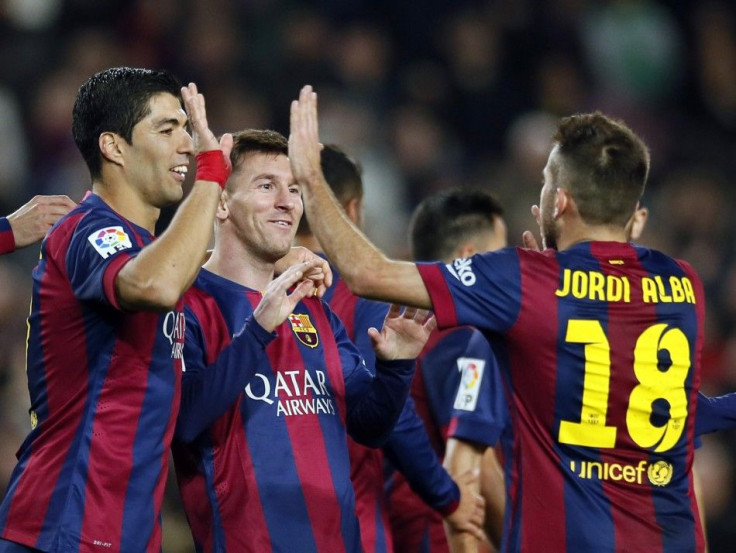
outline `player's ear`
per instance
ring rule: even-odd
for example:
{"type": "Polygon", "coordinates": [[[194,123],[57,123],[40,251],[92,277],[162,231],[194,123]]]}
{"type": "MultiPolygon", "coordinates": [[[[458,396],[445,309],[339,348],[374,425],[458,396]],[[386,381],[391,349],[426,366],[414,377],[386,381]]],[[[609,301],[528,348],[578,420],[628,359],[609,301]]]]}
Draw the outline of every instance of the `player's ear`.
{"type": "Polygon", "coordinates": [[[570,192],[566,189],[562,187],[558,187],[556,191],[554,212],[553,214],[555,218],[559,218],[564,213],[571,207],[572,199],[570,192]]]}
{"type": "Polygon", "coordinates": [[[462,243],[457,249],[454,258],[467,258],[477,253],[477,249],[475,245],[471,242],[462,243]]]}
{"type": "Polygon", "coordinates": [[[360,226],[362,215],[362,204],[361,199],[357,198],[352,198],[344,205],[344,209],[349,219],[360,226]]]}
{"type": "Polygon", "coordinates": [[[216,215],[217,220],[224,221],[229,217],[229,204],[228,206],[229,194],[226,188],[221,193],[217,208],[216,215]]]}
{"type": "Polygon", "coordinates": [[[98,146],[103,157],[107,160],[115,164],[122,166],[124,165],[123,152],[125,147],[124,140],[120,136],[110,131],[101,133],[98,139],[98,146]]]}

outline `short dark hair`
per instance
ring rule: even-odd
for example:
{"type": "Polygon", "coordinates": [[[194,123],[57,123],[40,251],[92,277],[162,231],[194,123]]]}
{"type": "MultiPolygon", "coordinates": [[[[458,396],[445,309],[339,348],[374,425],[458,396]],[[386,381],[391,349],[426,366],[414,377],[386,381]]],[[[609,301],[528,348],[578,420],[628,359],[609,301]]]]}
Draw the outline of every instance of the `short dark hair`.
{"type": "MultiPolygon", "coordinates": [[[[338,146],[333,144],[326,144],[321,152],[321,166],[325,180],[332,190],[340,204],[344,206],[352,199],[363,199],[362,166],[338,146]]],[[[305,214],[301,220],[297,232],[300,236],[312,234],[305,214]]]]}
{"type": "Polygon", "coordinates": [[[99,136],[106,131],[116,133],[130,143],[134,126],[150,113],[150,98],[161,93],[169,93],[181,100],[181,83],[169,71],[126,67],[115,67],[98,72],[85,81],[79,89],[73,109],[73,117],[72,132],[74,140],[88,167],[93,180],[101,175],[102,159],[98,144],[99,136]]]}
{"type": "Polygon", "coordinates": [[[481,233],[495,230],[495,220],[503,215],[503,209],[493,195],[481,189],[465,188],[452,188],[435,193],[423,200],[414,211],[409,226],[412,255],[415,261],[436,261],[448,258],[460,244],[476,237],[481,233]]]}
{"type": "Polygon", "coordinates": [[[562,119],[553,140],[558,146],[559,166],[551,166],[555,185],[569,190],[575,201],[581,217],[587,224],[605,224],[626,225],[643,194],[649,170],[650,158],[647,146],[623,121],[613,119],[599,112],[587,114],[578,114],[562,119]]]}
{"type": "Polygon", "coordinates": [[[288,141],[281,133],[272,130],[254,129],[244,129],[233,134],[233,147],[229,157],[234,171],[238,170],[246,156],[251,153],[258,153],[288,156],[288,141]]]}

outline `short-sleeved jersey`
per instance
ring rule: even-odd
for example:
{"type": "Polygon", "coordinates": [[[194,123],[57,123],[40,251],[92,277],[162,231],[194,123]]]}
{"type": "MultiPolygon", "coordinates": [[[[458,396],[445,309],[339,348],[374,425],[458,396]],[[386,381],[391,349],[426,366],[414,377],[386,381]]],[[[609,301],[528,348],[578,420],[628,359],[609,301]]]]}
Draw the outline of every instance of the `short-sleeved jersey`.
{"type": "MultiPolygon", "coordinates": [[[[482,433],[485,440],[497,440],[503,428],[509,423],[505,397],[499,371],[491,346],[481,333],[471,327],[466,326],[434,331],[418,358],[411,394],[417,411],[423,422],[433,448],[440,459],[444,457],[446,440],[460,419],[461,431],[470,428],[474,434],[482,433]],[[482,402],[484,406],[480,426],[475,408],[482,402]],[[455,412],[456,417],[452,417],[454,407],[460,408],[455,412]]],[[[405,476],[397,472],[392,475],[389,489],[390,519],[396,550],[408,553],[436,553],[449,551],[441,514],[430,508],[411,489],[405,476]]]]}
{"type": "MultiPolygon", "coordinates": [[[[276,551],[325,552],[357,552],[361,549],[346,441],[351,411],[374,380],[338,318],[318,298],[306,298],[276,331],[279,337],[266,347],[266,358],[233,407],[189,444],[175,442],[174,457],[184,505],[198,551],[253,553],[276,551]]],[[[261,294],[203,269],[186,296],[186,334],[185,357],[188,372],[208,370],[260,301],[261,294]]],[[[404,391],[408,391],[411,364],[406,364],[409,370],[404,391]]]]}
{"type": "Polygon", "coordinates": [[[105,552],[159,551],[161,542],[160,513],[167,473],[168,456],[178,408],[183,346],[183,303],[168,313],[134,313],[121,310],[115,298],[114,283],[118,271],[154,237],[114,212],[97,195],[89,194],[82,203],[54,226],[42,243],[40,260],[34,271],[27,351],[27,373],[31,404],[31,431],[17,453],[19,459],[0,509],[0,537],[46,551],[105,552]]]}
{"type": "MultiPolygon", "coordinates": [[[[360,525],[362,547],[365,553],[392,553],[394,549],[389,529],[387,508],[384,496],[383,454],[380,448],[369,448],[360,444],[348,437],[348,449],[351,467],[350,476],[355,493],[356,511],[360,525]]],[[[368,367],[374,367],[375,355],[367,331],[369,327],[381,328],[389,306],[385,303],[367,300],[352,294],[333,265],[333,283],[326,293],[324,299],[344,324],[349,337],[358,348],[365,360],[368,367]]]]}
{"type": "Polygon", "coordinates": [[[15,250],[15,238],[8,220],[6,217],[0,217],[0,255],[12,252],[15,250]]]}
{"type": "Polygon", "coordinates": [[[489,334],[502,333],[504,346],[495,352],[509,385],[513,438],[507,451],[507,506],[502,551],[702,552],[703,536],[693,490],[692,476],[695,406],[700,377],[700,356],[703,338],[704,298],[700,280],[688,265],[653,250],[615,242],[584,242],[561,252],[535,252],[512,248],[457,260],[449,265],[435,264],[417,265],[430,293],[440,327],[469,324],[489,334]]]}

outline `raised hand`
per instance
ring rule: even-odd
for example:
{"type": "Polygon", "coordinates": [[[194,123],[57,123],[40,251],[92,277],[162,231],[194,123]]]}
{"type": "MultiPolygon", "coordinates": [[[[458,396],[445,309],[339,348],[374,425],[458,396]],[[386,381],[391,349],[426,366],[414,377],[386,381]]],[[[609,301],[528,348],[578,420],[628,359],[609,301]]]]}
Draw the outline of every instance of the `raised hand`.
{"type": "Polygon", "coordinates": [[[310,85],[305,85],[300,92],[299,99],[292,102],[290,116],[289,157],[294,177],[299,183],[308,185],[315,174],[321,174],[320,157],[322,146],[319,141],[317,109],[317,95],[310,85]]]}
{"type": "Polygon", "coordinates": [[[310,269],[305,272],[304,278],[311,280],[316,288],[316,296],[321,298],[332,284],[333,276],[329,263],[324,259],[305,247],[297,246],[291,248],[287,255],[276,262],[274,270],[277,275],[285,271],[291,266],[297,264],[301,264],[308,261],[314,261],[315,263],[310,269]]]}
{"type": "Polygon", "coordinates": [[[232,135],[228,133],[224,134],[219,142],[209,127],[206,115],[205,102],[204,96],[199,92],[195,83],[190,83],[186,86],[181,88],[181,92],[184,105],[192,131],[192,136],[194,144],[195,154],[206,151],[221,149],[226,159],[229,160],[230,153],[233,143],[232,135]]]}
{"type": "Polygon", "coordinates": [[[28,202],[7,217],[8,221],[13,232],[16,248],[21,248],[32,244],[42,239],[51,227],[62,217],[77,206],[67,195],[60,195],[42,196],[36,195],[28,202]]]}
{"type": "Polygon", "coordinates": [[[371,339],[373,348],[378,358],[383,360],[414,359],[420,353],[431,333],[438,326],[435,317],[428,311],[406,306],[402,313],[401,306],[392,304],[384,320],[383,327],[380,332],[374,328],[370,328],[368,332],[371,339]]]}
{"type": "MultiPolygon", "coordinates": [[[[542,251],[536,238],[531,231],[527,230],[522,233],[522,240],[524,248],[533,250],[538,251],[542,251]]],[[[541,219],[541,213],[539,208],[536,204],[531,207],[531,212],[537,223],[541,227],[540,223],[541,219]]]]}
{"type": "Polygon", "coordinates": [[[313,293],[315,289],[314,284],[305,275],[319,264],[315,259],[314,260],[291,266],[278,277],[269,283],[258,306],[254,312],[254,317],[261,327],[270,332],[274,331],[293,311],[296,305],[305,297],[313,293]],[[288,293],[289,289],[296,284],[291,294],[288,293]]]}

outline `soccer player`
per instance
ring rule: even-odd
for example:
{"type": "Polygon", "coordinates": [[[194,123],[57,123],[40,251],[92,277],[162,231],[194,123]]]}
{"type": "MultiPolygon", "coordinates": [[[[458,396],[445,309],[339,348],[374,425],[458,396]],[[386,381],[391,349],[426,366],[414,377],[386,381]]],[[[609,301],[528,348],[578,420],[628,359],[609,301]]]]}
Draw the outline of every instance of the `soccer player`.
{"type": "Polygon", "coordinates": [[[687,263],[629,243],[626,229],[644,189],[649,167],[649,153],[643,141],[627,126],[600,113],[578,115],[561,119],[543,176],[538,219],[544,246],[552,248],[541,252],[511,248],[445,264],[419,264],[390,260],[365,239],[342,214],[320,172],[316,95],[308,85],[291,105],[290,161],[295,178],[301,185],[312,230],[352,291],[363,296],[434,309],[440,328],[469,323],[490,337],[499,337],[502,350],[496,356],[510,386],[509,408],[513,432],[505,524],[502,551],[553,551],[702,552],[705,544],[693,491],[692,468],[696,400],[699,386],[705,300],[700,279],[687,263]]]}
{"type": "Polygon", "coordinates": [[[340,321],[319,298],[309,297],[288,308],[288,320],[277,327],[266,350],[267,356],[255,369],[256,373],[245,388],[233,389],[239,396],[234,407],[218,418],[202,419],[202,406],[190,398],[197,374],[217,370],[223,362],[237,366],[238,360],[226,355],[233,334],[261,301],[261,291],[273,285],[274,263],[289,251],[303,209],[300,186],[294,181],[288,160],[286,139],[276,132],[252,130],[237,133],[231,158],[234,169],[217,210],[214,251],[186,297],[186,334],[182,405],[174,454],[184,506],[198,551],[217,552],[319,551],[324,553],[362,551],[351,483],[346,434],[367,445],[380,446],[393,425],[407,397],[415,358],[435,325],[432,316],[409,308],[402,315],[395,305],[387,312],[381,332],[373,328],[369,331],[377,359],[373,376],[340,321]]]}
{"type": "Polygon", "coordinates": [[[0,255],[12,252],[19,248],[28,246],[41,240],[52,226],[77,205],[67,196],[59,195],[42,196],[38,195],[6,217],[0,217],[0,255]]]}
{"type": "MultiPolygon", "coordinates": [[[[479,331],[467,326],[434,331],[419,357],[412,386],[412,395],[438,456],[443,459],[449,430],[471,429],[473,436],[481,435],[492,444],[496,443],[509,422],[509,417],[498,367],[491,346],[479,331]],[[461,416],[452,419],[453,405],[461,416]],[[476,410],[481,411],[483,418],[478,417],[476,410]]],[[[409,231],[413,260],[418,261],[442,260],[448,263],[457,258],[466,258],[478,253],[506,247],[506,229],[501,206],[489,193],[479,190],[456,188],[434,193],[418,205],[411,219],[409,231]]],[[[397,552],[448,552],[448,544],[441,518],[427,508],[409,488],[403,475],[395,474],[392,479],[390,498],[391,525],[397,552]]],[[[494,452],[490,448],[480,462],[465,469],[481,468],[481,488],[486,504],[486,533],[499,545],[504,499],[503,476],[494,452]]],[[[457,470],[448,457],[444,461],[454,474],[465,473],[457,470]]],[[[448,526],[449,533],[456,530],[448,526]]]]}
{"type": "MultiPolygon", "coordinates": [[[[356,511],[360,523],[362,547],[368,553],[390,553],[394,551],[410,553],[419,549],[408,549],[405,543],[394,544],[388,522],[389,515],[384,492],[384,454],[404,477],[403,484],[411,486],[419,496],[412,494],[418,501],[419,518],[423,523],[428,516],[438,521],[438,527],[444,541],[443,517],[452,528],[466,528],[466,524],[481,516],[482,501],[469,493],[472,471],[457,477],[465,490],[464,494],[442,466],[414,409],[413,403],[409,397],[401,415],[391,434],[381,449],[366,447],[348,438],[352,481],[356,498],[356,511]]],[[[351,293],[333,269],[333,284],[326,292],[324,298],[346,327],[348,335],[358,348],[369,366],[373,365],[375,357],[369,338],[368,328],[380,326],[389,307],[386,303],[372,301],[360,298],[351,293]]],[[[326,144],[321,153],[321,166],[326,180],[340,202],[348,217],[361,229],[363,219],[363,193],[362,168],[337,146],[326,144]]],[[[310,230],[307,219],[302,217],[297,231],[295,243],[317,252],[322,250],[310,230]]]]}
{"type": "MultiPolygon", "coordinates": [[[[165,71],[120,67],[96,73],[81,86],[73,110],[73,137],[90,171],[93,191],[52,229],[42,243],[40,263],[35,267],[27,352],[27,373],[31,404],[31,432],[20,448],[17,463],[0,509],[0,552],[39,551],[109,552],[158,551],[161,545],[160,512],[168,469],[169,450],[179,405],[184,331],[182,294],[196,276],[209,239],[220,192],[230,171],[226,161],[233,137],[225,135],[220,144],[208,128],[203,97],[194,84],[182,88],[175,78],[165,71]],[[168,229],[155,241],[152,233],[161,208],[182,198],[182,187],[193,153],[197,159],[197,172],[192,190],[180,206],[168,229]],[[187,131],[187,121],[192,127],[193,137],[187,131]]],[[[241,340],[244,353],[264,348],[255,342],[241,340]]]]}

